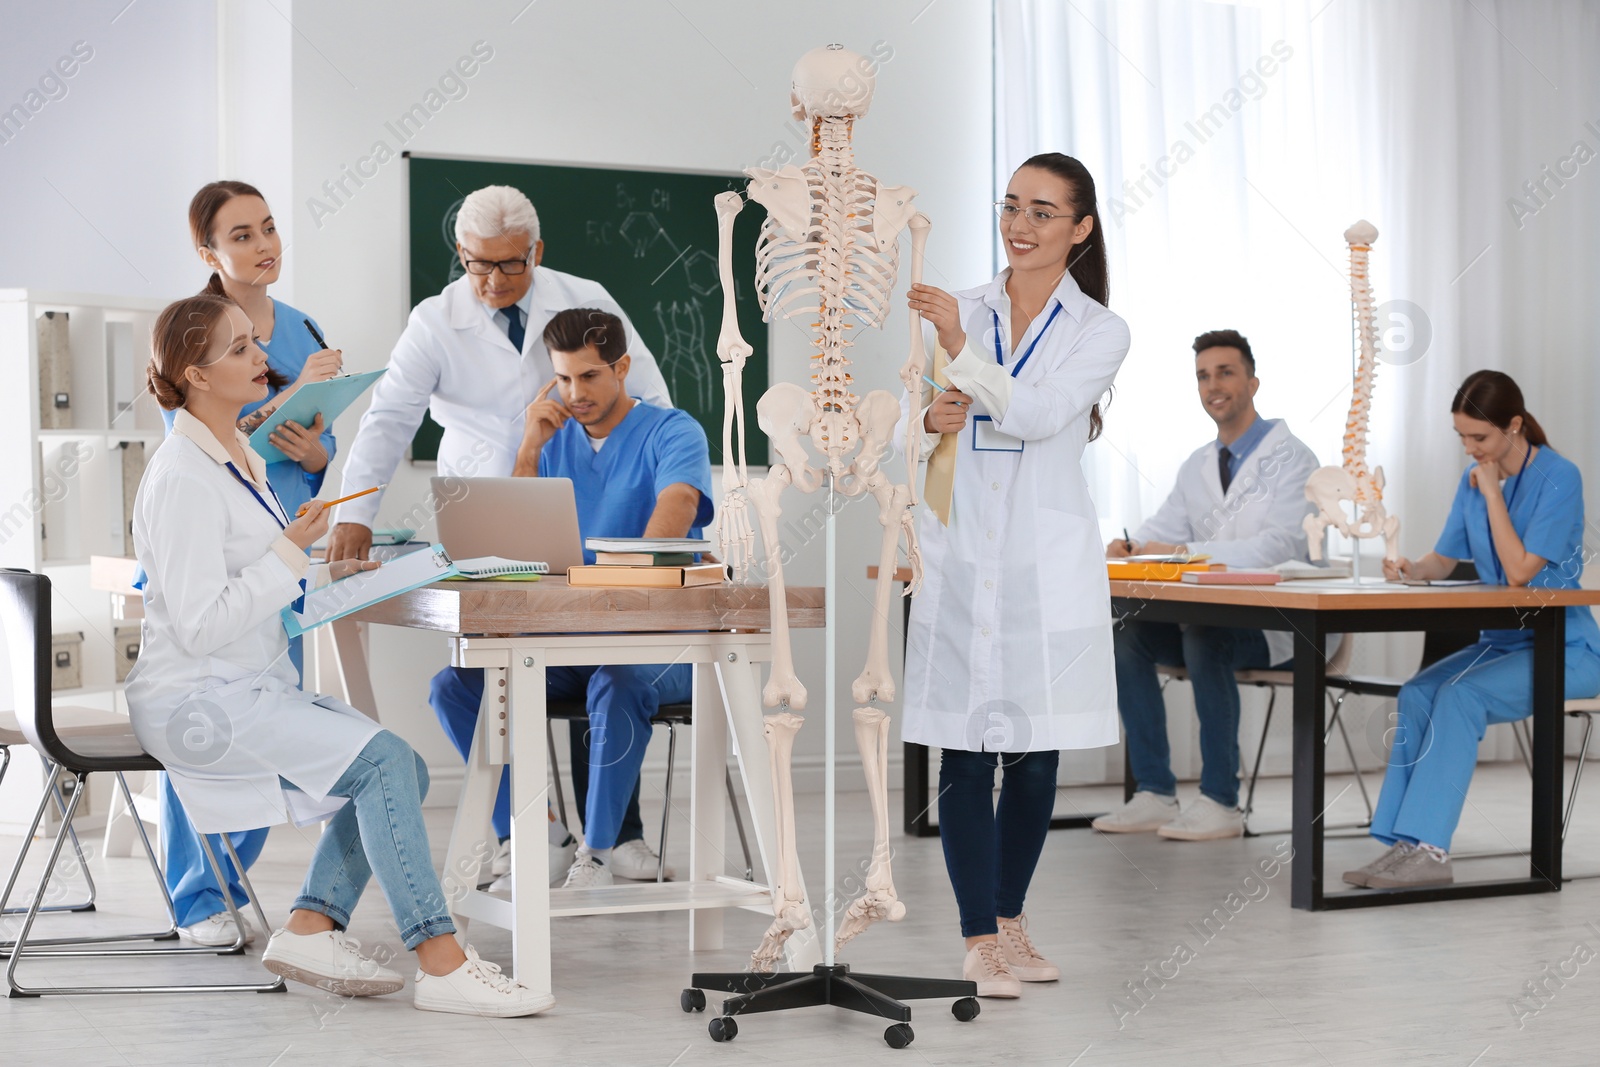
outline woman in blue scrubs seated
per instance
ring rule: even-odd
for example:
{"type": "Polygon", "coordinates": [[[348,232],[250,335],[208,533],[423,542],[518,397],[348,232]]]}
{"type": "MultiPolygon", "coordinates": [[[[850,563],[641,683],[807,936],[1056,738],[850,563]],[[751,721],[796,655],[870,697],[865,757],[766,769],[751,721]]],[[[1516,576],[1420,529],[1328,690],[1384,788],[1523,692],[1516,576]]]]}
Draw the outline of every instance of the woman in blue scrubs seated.
{"type": "MultiPolygon", "coordinates": [[[[188,222],[198,255],[213,270],[205,291],[230,298],[249,316],[257,345],[268,354],[268,395],[240,411],[241,427],[247,434],[279,404],[302,385],[328,379],[340,370],[341,352],[326,349],[305,325],[310,317],[268,295],[268,287],[280,278],[283,241],[265,199],[255,187],[235,180],[207,183],[191,200],[188,222]]],[[[173,899],[181,936],[200,945],[228,945],[237,938],[214,875],[201,850],[196,832],[168,780],[162,775],[159,800],[166,882],[173,899]]],[[[270,441],[290,459],[267,463],[268,482],[289,516],[318,493],[336,449],[334,436],[319,415],[309,428],[288,422],[270,441]]],[[[268,830],[258,829],[230,835],[242,864],[251,867],[264,845],[268,830]]],[[[218,840],[212,845],[230,875],[230,889],[241,908],[248,901],[218,840]]],[[[303,684],[302,638],[290,638],[288,656],[303,684]]],[[[170,434],[175,412],[167,409],[162,413],[170,434]]]]}
{"type": "MultiPolygon", "coordinates": [[[[1549,446],[1543,430],[1525,409],[1522,393],[1512,378],[1498,371],[1478,371],[1465,380],[1451,404],[1455,428],[1473,465],[1461,477],[1447,521],[1433,552],[1419,560],[1384,564],[1388,579],[1446,579],[1460,559],[1471,558],[1483,583],[1558,589],[1578,589],[1583,565],[1583,496],[1579,469],[1549,446]]],[[[1527,630],[1483,630],[1477,643],[1421,671],[1399,693],[1399,721],[1371,833],[1391,848],[1369,865],[1343,875],[1346,883],[1377,888],[1400,888],[1452,882],[1449,852],[1487,724],[1519,720],[1531,714],[1532,636],[1527,630]]],[[[1565,698],[1588,698],[1600,693],[1600,631],[1588,606],[1566,608],[1565,698]]]]}

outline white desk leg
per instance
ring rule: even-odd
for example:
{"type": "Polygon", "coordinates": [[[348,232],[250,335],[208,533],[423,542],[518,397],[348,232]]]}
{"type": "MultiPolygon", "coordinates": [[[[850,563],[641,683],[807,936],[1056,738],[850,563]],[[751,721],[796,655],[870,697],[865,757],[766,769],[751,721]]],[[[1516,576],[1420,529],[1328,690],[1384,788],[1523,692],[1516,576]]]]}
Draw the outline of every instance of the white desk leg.
{"type": "Polygon", "coordinates": [[[489,827],[495,795],[503,767],[490,759],[491,751],[501,749],[488,743],[487,730],[502,706],[496,698],[503,692],[507,671],[502,668],[485,668],[485,698],[481,703],[445,859],[441,882],[456,925],[464,941],[468,920],[456,912],[455,905],[480,882],[480,865],[492,858],[497,843],[489,827]]]}
{"type": "MultiPolygon", "coordinates": [[[[728,719],[713,664],[696,663],[694,673],[690,805],[689,809],[690,843],[688,879],[691,884],[709,881],[726,872],[726,792],[724,784],[727,757],[728,719]]],[[[723,913],[720,907],[690,911],[690,950],[714,950],[723,948],[723,913]]]]}
{"type": "Polygon", "coordinates": [[[349,617],[331,622],[334,649],[344,684],[346,702],[376,721],[380,721],[370,675],[367,656],[362,637],[362,625],[349,617]]]}
{"type": "MultiPolygon", "coordinates": [[[[719,662],[718,668],[730,725],[737,742],[740,769],[751,813],[751,821],[763,867],[769,883],[778,867],[775,808],[768,748],[763,729],[763,709],[760,698],[761,665],[745,659],[741,649],[737,663],[719,662]]],[[[785,957],[791,970],[808,971],[822,960],[818,944],[817,913],[807,899],[806,906],[813,919],[810,927],[791,936],[785,944],[785,957]]]]}
{"type": "Polygon", "coordinates": [[[507,720],[489,719],[490,730],[510,726],[512,868],[514,875],[512,940],[514,977],[539,993],[552,990],[548,829],[548,768],[546,746],[546,666],[543,650],[523,648],[512,651],[507,720]]]}

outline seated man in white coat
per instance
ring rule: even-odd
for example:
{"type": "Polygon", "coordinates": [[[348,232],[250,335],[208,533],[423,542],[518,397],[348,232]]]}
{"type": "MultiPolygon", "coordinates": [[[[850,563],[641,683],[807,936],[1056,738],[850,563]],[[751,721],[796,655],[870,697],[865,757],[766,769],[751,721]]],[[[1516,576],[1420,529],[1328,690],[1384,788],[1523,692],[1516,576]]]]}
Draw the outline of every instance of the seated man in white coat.
{"type": "MultiPolygon", "coordinates": [[[[1286,632],[1133,620],[1122,623],[1114,633],[1118,698],[1137,790],[1127,805],[1092,822],[1095,829],[1108,832],[1154,832],[1178,840],[1209,840],[1242,836],[1244,814],[1238,809],[1240,697],[1234,671],[1283,665],[1292,656],[1292,636],[1286,632]],[[1165,710],[1156,665],[1185,666],[1191,680],[1200,729],[1202,768],[1199,797],[1180,812],[1170,759],[1165,710]]],[[[1108,559],[1139,553],[1189,552],[1232,566],[1262,568],[1306,558],[1307,546],[1302,520],[1312,510],[1303,490],[1317,458],[1281,421],[1259,418],[1253,400],[1260,385],[1248,339],[1232,329],[1203,333],[1193,341],[1199,398],[1218,429],[1217,439],[1196,450],[1180,468],[1173,492],[1130,542],[1118,538],[1107,546],[1108,559]]]]}
{"type": "MultiPolygon", "coordinates": [[[[557,312],[572,307],[600,308],[618,316],[625,325],[631,365],[628,381],[631,393],[656,407],[672,407],[666,385],[654,358],[619,305],[600,283],[540,266],[544,251],[536,208],[521,191],[508,186],[488,186],[465,196],[455,220],[456,249],[465,274],[414,307],[346,457],[343,484],[346,494],[389,482],[428,410],[443,429],[436,474],[446,477],[510,477],[524,436],[526,410],[555,373],[542,333],[557,312]]],[[[328,560],[368,557],[382,492],[339,505],[328,560]]],[[[656,857],[643,841],[636,789],[623,822],[615,866],[623,877],[656,877],[656,857]]],[[[571,731],[574,788],[583,796],[587,784],[588,746],[584,731],[571,731]]],[[[509,849],[503,841],[490,866],[496,877],[509,871],[509,849]]],[[[564,866],[577,842],[570,841],[558,865],[564,866]]]]}

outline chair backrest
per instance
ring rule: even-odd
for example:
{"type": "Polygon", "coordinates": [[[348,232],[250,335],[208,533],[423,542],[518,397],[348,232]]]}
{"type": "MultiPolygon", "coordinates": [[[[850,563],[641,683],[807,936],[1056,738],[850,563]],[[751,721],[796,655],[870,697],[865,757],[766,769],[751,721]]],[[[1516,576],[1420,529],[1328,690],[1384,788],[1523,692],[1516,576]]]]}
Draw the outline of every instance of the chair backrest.
{"type": "Polygon", "coordinates": [[[50,583],[46,576],[8,568],[0,572],[0,630],[4,635],[13,691],[12,700],[20,728],[29,743],[54,759],[58,759],[51,747],[59,744],[51,720],[51,654],[50,583]]]}

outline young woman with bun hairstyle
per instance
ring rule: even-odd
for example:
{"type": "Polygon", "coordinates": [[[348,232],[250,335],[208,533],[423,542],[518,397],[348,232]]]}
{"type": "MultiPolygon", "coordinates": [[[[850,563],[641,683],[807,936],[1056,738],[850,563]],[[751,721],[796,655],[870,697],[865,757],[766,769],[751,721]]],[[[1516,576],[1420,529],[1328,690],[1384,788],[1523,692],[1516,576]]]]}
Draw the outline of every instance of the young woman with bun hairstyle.
{"type": "MultiPolygon", "coordinates": [[[[1455,431],[1472,463],[1460,478],[1448,517],[1432,551],[1420,559],[1383,564],[1388,580],[1449,578],[1460,560],[1472,560],[1480,583],[1555,589],[1578,589],[1584,565],[1584,502],[1579,468],[1549,445],[1545,431],[1528,411],[1518,384],[1502,371],[1482,370],[1467,377],[1450,404],[1455,431]]],[[[1533,654],[1531,632],[1521,629],[1483,631],[1476,643],[1422,670],[1399,691],[1397,727],[1370,833],[1389,849],[1367,866],[1344,874],[1346,883],[1377,888],[1410,887],[1453,882],[1449,850],[1477,761],[1479,744],[1489,724],[1519,720],[1531,714],[1533,654]]],[[[1600,631],[1589,606],[1566,608],[1565,698],[1591,698],[1600,692],[1600,631]]]]}
{"type": "MultiPolygon", "coordinates": [[[[314,500],[299,518],[277,497],[263,461],[238,428],[238,412],[269,394],[268,358],[252,339],[257,326],[233,300],[208,292],[173,303],[158,316],[146,381],[163,408],[173,413],[172,431],[150,459],[136,495],[133,520],[135,551],[146,572],[143,648],[125,686],[131,721],[143,749],[159,760],[199,831],[210,833],[330,818],[285,926],[270,937],[262,962],[272,972],[345,996],[383,995],[403,988],[402,976],[368,955],[344,931],[369,879],[377,878],[406,947],[417,954],[415,1005],[418,1009],[498,1017],[534,1014],[554,1001],[506,977],[456,940],[447,901],[434,871],[420,806],[429,784],[426,765],[405,742],[353,707],[329,696],[306,693],[286,655],[287,639],[280,613],[305,593],[309,546],[328,531],[325,505],[314,500]]],[[[331,565],[332,579],[379,566],[376,562],[345,560],[331,565]]]]}

